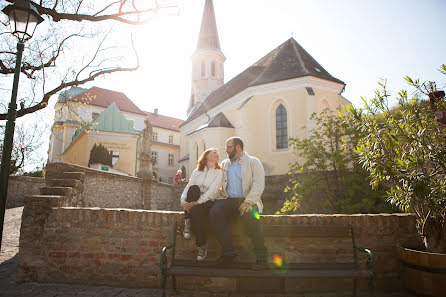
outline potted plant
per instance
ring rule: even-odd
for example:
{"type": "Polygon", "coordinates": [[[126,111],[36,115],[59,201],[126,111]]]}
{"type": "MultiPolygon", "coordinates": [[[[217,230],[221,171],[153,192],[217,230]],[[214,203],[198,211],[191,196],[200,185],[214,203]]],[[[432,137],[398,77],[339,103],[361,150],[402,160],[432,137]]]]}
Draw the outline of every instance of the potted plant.
{"type": "MultiPolygon", "coordinates": [[[[444,290],[440,288],[446,281],[446,276],[444,272],[446,268],[446,127],[443,123],[442,115],[446,115],[446,104],[443,93],[437,90],[435,83],[431,82],[421,83],[406,76],[405,80],[416,90],[411,96],[404,90],[398,93],[396,104],[392,107],[389,102],[391,98],[384,80],[380,84],[380,89],[375,92],[375,97],[370,100],[363,99],[364,103],[364,108],[347,107],[348,120],[364,135],[357,148],[361,164],[369,171],[371,184],[374,188],[383,182],[392,188],[388,193],[388,200],[393,204],[399,207],[404,211],[413,213],[416,217],[417,227],[425,246],[425,250],[418,256],[409,255],[410,249],[400,248],[399,253],[405,263],[409,262],[412,268],[416,266],[424,266],[424,262],[435,262],[439,265],[429,268],[423,267],[424,274],[406,273],[411,280],[406,283],[412,290],[426,295],[437,296],[444,296],[444,290]],[[426,274],[433,275],[435,279],[430,282],[425,280],[426,274]],[[413,280],[421,280],[424,284],[415,285],[413,280]],[[431,98],[430,102],[422,99],[429,94],[431,98]]],[[[442,65],[441,73],[446,74],[446,65],[442,65]]]]}

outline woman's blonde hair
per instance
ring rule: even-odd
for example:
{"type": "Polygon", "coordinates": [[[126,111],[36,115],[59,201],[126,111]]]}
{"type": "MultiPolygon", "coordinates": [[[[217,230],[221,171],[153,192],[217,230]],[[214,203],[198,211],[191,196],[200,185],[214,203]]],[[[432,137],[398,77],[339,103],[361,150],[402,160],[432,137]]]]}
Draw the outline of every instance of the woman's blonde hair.
{"type": "MultiPolygon", "coordinates": [[[[210,148],[203,152],[197,162],[197,168],[199,171],[203,171],[207,164],[207,157],[210,152],[215,151],[219,151],[215,148],[210,148]]],[[[215,168],[220,169],[221,169],[221,166],[218,162],[215,166],[215,168]]]]}

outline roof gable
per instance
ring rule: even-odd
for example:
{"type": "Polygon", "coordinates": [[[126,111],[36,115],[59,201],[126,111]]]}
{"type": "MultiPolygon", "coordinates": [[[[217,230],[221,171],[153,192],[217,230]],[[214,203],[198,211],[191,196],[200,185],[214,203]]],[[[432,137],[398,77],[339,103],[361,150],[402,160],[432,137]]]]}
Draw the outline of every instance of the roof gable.
{"type": "Polygon", "coordinates": [[[311,76],[341,84],[345,84],[342,81],[332,76],[302,47],[292,38],[290,38],[272,51],[222,86],[211,93],[200,106],[193,110],[186,120],[182,125],[187,123],[198,117],[249,87],[264,84],[302,77],[311,76]]]}
{"type": "Polygon", "coordinates": [[[113,103],[106,109],[93,121],[92,125],[94,130],[103,131],[123,133],[128,133],[135,134],[139,133],[133,128],[133,123],[125,118],[115,103],[113,103]]]}

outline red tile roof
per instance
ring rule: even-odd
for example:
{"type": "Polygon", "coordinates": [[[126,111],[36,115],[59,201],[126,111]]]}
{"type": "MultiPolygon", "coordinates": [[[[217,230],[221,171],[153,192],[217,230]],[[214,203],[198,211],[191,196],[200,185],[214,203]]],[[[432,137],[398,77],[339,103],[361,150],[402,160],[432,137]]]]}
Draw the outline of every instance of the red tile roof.
{"type": "Polygon", "coordinates": [[[139,114],[145,115],[145,113],[141,110],[123,93],[105,89],[97,87],[93,87],[89,89],[72,98],[68,99],[68,101],[73,101],[85,103],[91,105],[107,108],[110,104],[114,102],[118,107],[121,111],[139,114]]]}
{"type": "Polygon", "coordinates": [[[149,119],[154,127],[158,127],[167,129],[172,130],[179,131],[179,125],[183,123],[185,121],[180,119],[179,119],[149,112],[145,112],[145,114],[149,119]]]}

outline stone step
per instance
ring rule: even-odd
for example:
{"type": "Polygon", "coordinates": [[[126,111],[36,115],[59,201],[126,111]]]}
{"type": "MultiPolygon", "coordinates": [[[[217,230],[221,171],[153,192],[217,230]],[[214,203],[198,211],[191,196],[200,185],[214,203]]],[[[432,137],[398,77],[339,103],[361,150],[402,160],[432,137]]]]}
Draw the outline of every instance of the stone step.
{"type": "Polygon", "coordinates": [[[79,188],[82,184],[82,182],[78,180],[74,179],[62,179],[58,178],[60,179],[52,179],[46,180],[46,182],[47,186],[52,187],[66,187],[79,188]]]}
{"type": "Polygon", "coordinates": [[[57,179],[73,179],[78,180],[83,182],[84,181],[85,173],[81,172],[68,172],[52,171],[48,171],[45,177],[48,182],[48,180],[57,179]]]}
{"type": "Polygon", "coordinates": [[[68,196],[72,194],[76,194],[74,193],[74,189],[71,187],[51,187],[45,186],[40,188],[40,194],[43,195],[53,195],[68,196]]]}
{"type": "MultiPolygon", "coordinates": [[[[25,206],[29,203],[35,204],[36,203],[44,203],[44,204],[48,203],[50,206],[55,207],[65,207],[70,206],[71,198],[69,197],[57,195],[30,195],[24,197],[24,202],[25,206]]],[[[33,207],[35,206],[34,204],[33,207]]]]}

